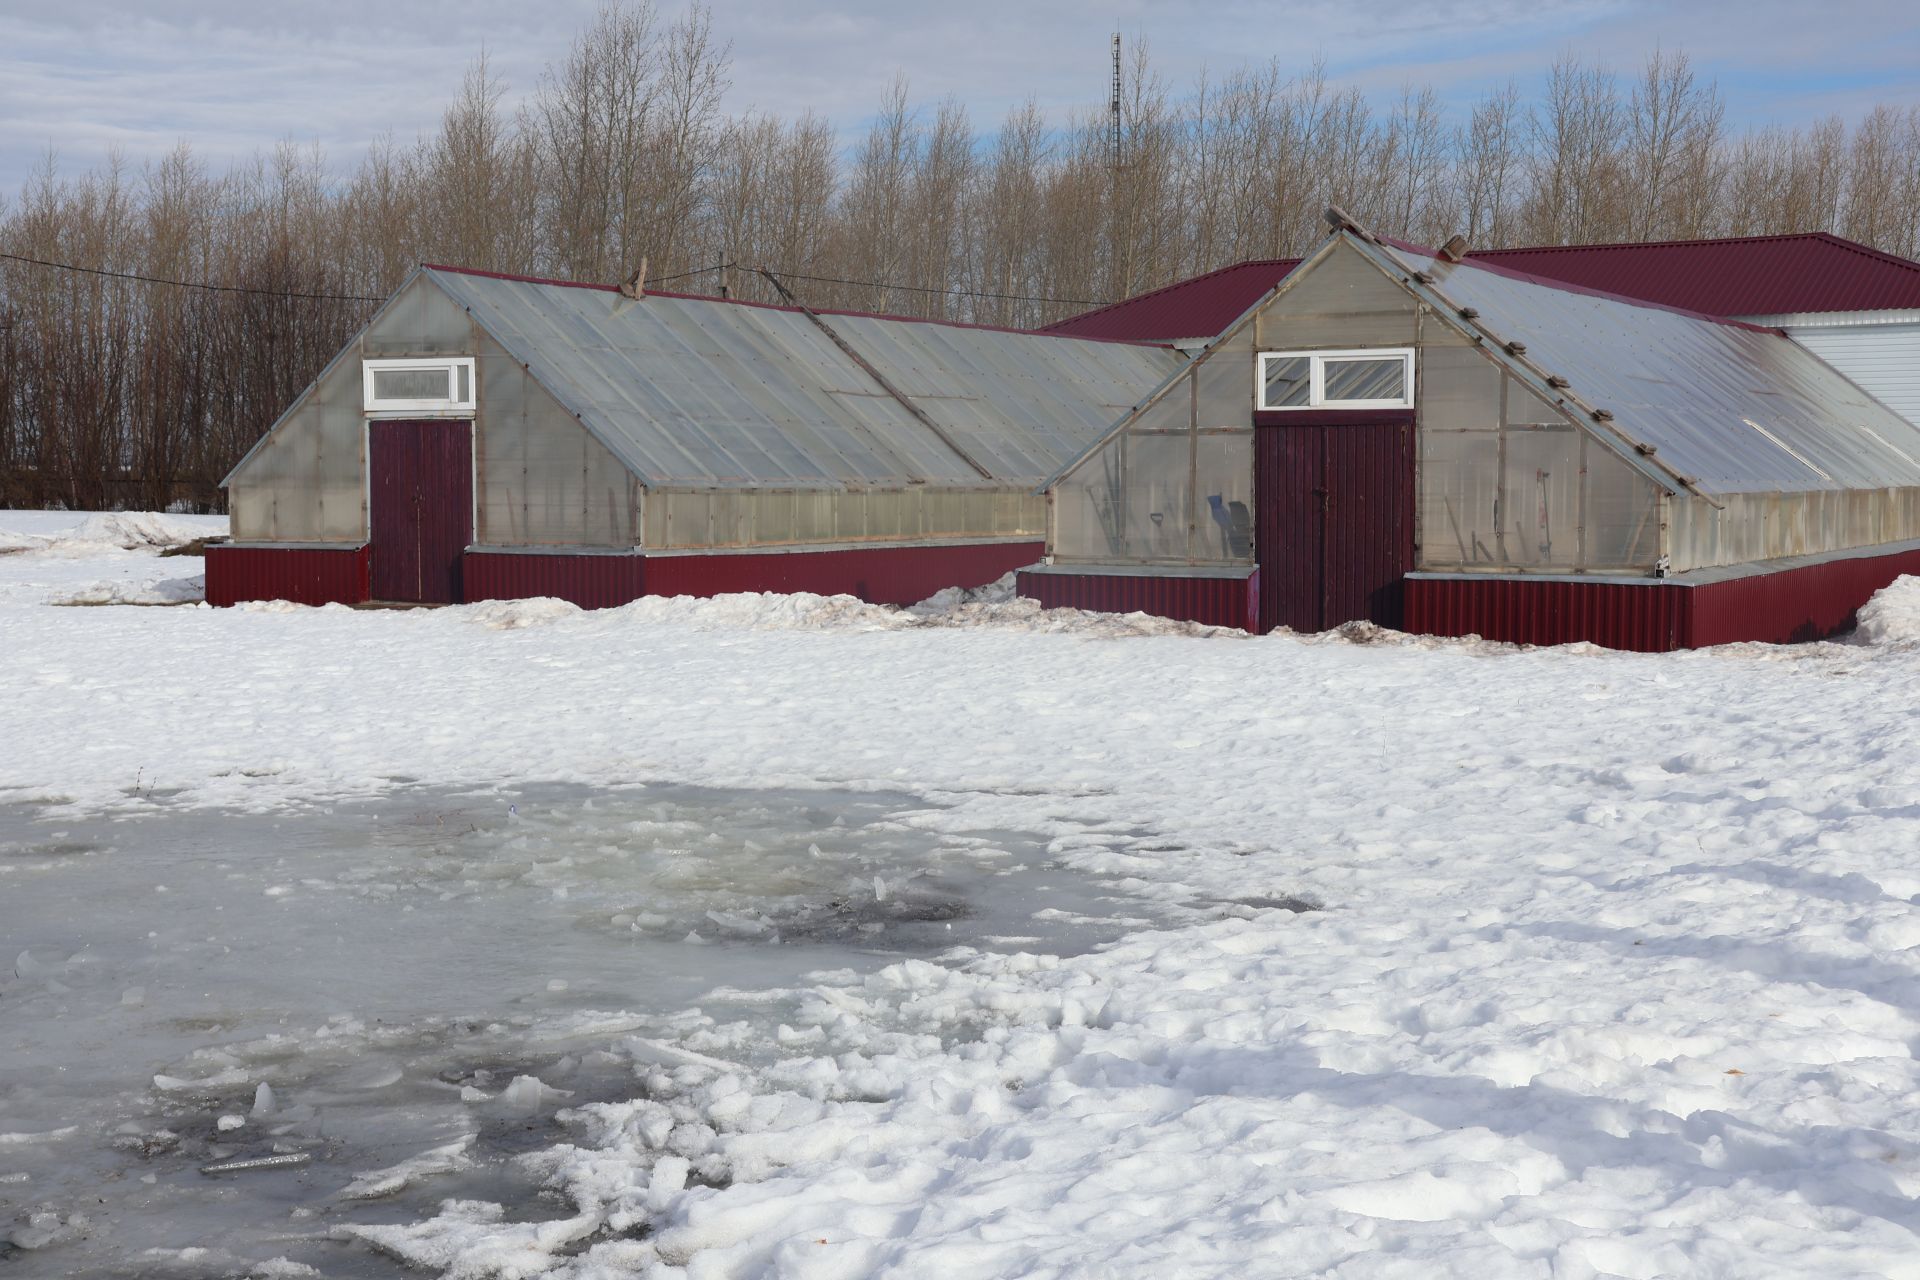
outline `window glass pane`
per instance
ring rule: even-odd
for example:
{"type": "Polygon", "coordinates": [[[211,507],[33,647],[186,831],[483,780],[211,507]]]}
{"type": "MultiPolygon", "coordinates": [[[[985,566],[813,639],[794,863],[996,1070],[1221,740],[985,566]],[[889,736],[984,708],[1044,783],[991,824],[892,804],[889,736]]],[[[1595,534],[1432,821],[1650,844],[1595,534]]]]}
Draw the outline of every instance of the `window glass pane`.
{"type": "Polygon", "coordinates": [[[1270,408],[1307,406],[1310,402],[1310,361],[1307,356],[1292,357],[1268,357],[1263,362],[1263,373],[1265,384],[1265,405],[1270,408]]]}
{"type": "Polygon", "coordinates": [[[455,366],[457,383],[455,399],[456,403],[465,404],[470,403],[471,399],[469,384],[469,368],[464,364],[455,366]]]}
{"type": "Polygon", "coordinates": [[[1404,400],[1406,396],[1406,365],[1403,358],[1396,356],[1387,358],[1329,359],[1324,362],[1324,402],[1353,401],[1404,400]]]}
{"type": "Polygon", "coordinates": [[[449,383],[449,370],[445,367],[424,369],[376,369],[373,373],[374,396],[378,400],[443,400],[448,397],[449,383]]]}

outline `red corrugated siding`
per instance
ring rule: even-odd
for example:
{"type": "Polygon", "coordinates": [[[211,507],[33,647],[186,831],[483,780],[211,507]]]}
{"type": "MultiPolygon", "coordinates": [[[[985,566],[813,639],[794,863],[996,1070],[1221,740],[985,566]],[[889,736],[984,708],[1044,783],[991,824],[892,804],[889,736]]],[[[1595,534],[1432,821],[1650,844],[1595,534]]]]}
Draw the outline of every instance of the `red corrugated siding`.
{"type": "Polygon", "coordinates": [[[567,600],[583,608],[606,608],[625,604],[646,594],[646,559],[640,555],[536,554],[491,552],[468,552],[462,560],[467,601],[551,597],[567,600]]]}
{"type": "Polygon", "coordinates": [[[832,551],[656,556],[647,560],[646,579],[649,594],[703,596],[740,592],[850,594],[873,603],[914,604],[945,588],[984,586],[1009,572],[1038,562],[1044,554],[1044,542],[1024,541],[935,546],[851,548],[832,551]]]}
{"type": "Polygon", "coordinates": [[[370,599],[370,565],[367,548],[264,548],[215,544],[208,546],[205,562],[206,600],[220,607],[251,600],[284,600],[307,605],[332,603],[355,604],[370,599]]]}
{"type": "Polygon", "coordinates": [[[1744,640],[1789,643],[1825,638],[1853,627],[1858,609],[1877,591],[1903,574],[1920,574],[1920,550],[1886,555],[1836,559],[1808,566],[1695,587],[1688,643],[1698,647],[1744,640]]]}
{"type": "Polygon", "coordinates": [[[1903,574],[1920,574],[1920,550],[1840,559],[1699,585],[1545,581],[1517,578],[1411,578],[1406,581],[1407,631],[1450,636],[1476,634],[1491,640],[1546,645],[1585,641],[1624,650],[1659,651],[1737,642],[1795,643],[1827,638],[1853,627],[1857,610],[1875,593],[1903,574]]]}
{"type": "Polygon", "coordinates": [[[1441,579],[1410,578],[1404,582],[1407,631],[1446,636],[1478,635],[1489,640],[1538,645],[1553,645],[1585,641],[1612,648],[1648,652],[1665,651],[1685,646],[1690,588],[1673,585],[1568,582],[1505,578],[1441,579]]]}
{"type": "Polygon", "coordinates": [[[1253,579],[1159,575],[1119,575],[1091,571],[1084,573],[1020,573],[1018,580],[1019,595],[1036,600],[1047,608],[1071,608],[1114,613],[1142,612],[1168,619],[1258,631],[1257,584],[1253,579]]]}

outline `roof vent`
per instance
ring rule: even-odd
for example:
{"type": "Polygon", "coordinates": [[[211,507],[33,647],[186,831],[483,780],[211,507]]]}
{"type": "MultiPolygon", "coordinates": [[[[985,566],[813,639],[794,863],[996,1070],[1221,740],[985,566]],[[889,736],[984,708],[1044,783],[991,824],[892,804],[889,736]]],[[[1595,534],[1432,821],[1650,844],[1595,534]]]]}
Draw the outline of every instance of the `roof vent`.
{"type": "Polygon", "coordinates": [[[1465,257],[1469,250],[1468,240],[1462,235],[1457,233],[1450,236],[1446,242],[1438,249],[1439,257],[1450,263],[1458,263],[1465,257]]]}

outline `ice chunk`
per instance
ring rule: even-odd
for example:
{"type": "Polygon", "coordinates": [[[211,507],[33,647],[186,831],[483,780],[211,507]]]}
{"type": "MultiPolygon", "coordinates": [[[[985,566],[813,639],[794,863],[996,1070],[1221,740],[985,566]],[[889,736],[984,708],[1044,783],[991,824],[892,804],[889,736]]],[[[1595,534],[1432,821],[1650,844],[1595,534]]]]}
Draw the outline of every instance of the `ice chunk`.
{"type": "Polygon", "coordinates": [[[275,1109],[275,1095],[270,1085],[262,1081],[256,1088],[251,1113],[253,1117],[258,1118],[272,1115],[275,1109]]]}
{"type": "Polygon", "coordinates": [[[236,1113],[229,1113],[219,1116],[216,1122],[216,1127],[219,1132],[230,1132],[242,1128],[246,1123],[246,1117],[236,1113]]]}

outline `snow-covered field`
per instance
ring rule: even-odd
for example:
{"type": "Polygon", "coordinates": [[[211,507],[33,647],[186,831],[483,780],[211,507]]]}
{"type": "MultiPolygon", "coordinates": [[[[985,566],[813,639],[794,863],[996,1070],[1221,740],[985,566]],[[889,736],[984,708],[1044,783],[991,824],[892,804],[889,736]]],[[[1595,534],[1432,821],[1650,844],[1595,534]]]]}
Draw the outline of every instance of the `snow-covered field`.
{"type": "MultiPolygon", "coordinates": [[[[1072,958],[973,951],[825,977],[790,996],[772,1044],[752,1021],[705,1020],[667,1052],[607,1036],[633,1077],[631,1094],[571,1108],[567,1137],[517,1156],[516,1168],[561,1194],[550,1204],[457,1199],[383,1225],[335,1225],[311,1208],[288,1232],[340,1230],[391,1258],[460,1276],[1077,1276],[1605,1277],[1920,1276],[1920,582],[1883,592],[1853,643],[1637,657],[1581,647],[1531,651],[1377,634],[1261,638],[956,600],[915,613],[800,597],[645,602],[595,614],[541,601],[399,613],[286,607],[62,608],[55,601],[181,599],[199,565],[5,515],[23,550],[0,556],[0,800],[78,814],[211,807],[270,813],[418,785],[670,783],[912,793],[926,803],[910,820],[932,833],[1039,832],[1060,863],[1118,879],[1182,915],[1072,958]]],[[[76,1206],[35,1202],[31,1183],[0,1183],[39,1250],[11,1260],[60,1270],[58,1236],[76,1206]]],[[[0,1035],[18,1044],[21,994],[53,979],[31,954],[0,980],[0,1035]]],[[[13,1147],[89,1140],[89,1116],[66,1132],[0,1132],[0,1180],[13,1147]]],[[[434,939],[430,903],[393,943],[395,965],[434,939]]],[[[119,853],[129,894],[151,894],[136,857],[119,853]]],[[[88,943],[86,905],[75,903],[73,949],[88,943]]],[[[0,941],[12,928],[0,879],[0,941]]]]}

